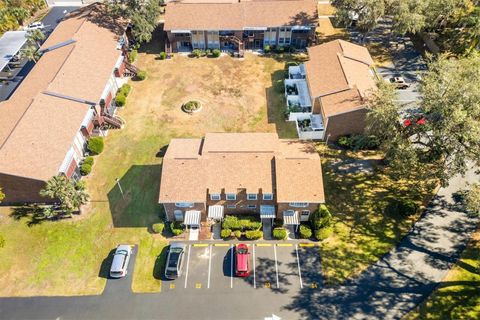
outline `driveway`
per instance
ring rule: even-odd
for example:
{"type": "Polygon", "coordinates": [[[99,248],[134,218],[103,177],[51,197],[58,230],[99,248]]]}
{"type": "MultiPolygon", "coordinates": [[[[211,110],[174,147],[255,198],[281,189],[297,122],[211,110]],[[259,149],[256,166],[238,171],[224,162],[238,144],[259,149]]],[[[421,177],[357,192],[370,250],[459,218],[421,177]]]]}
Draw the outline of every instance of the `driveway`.
{"type": "MultiPolygon", "coordinates": [[[[11,80],[5,81],[0,84],[0,102],[8,99],[32,69],[35,65],[33,61],[29,61],[25,59],[17,68],[12,68],[12,76],[11,80]]],[[[41,20],[46,27],[43,31],[47,38],[56,27],[60,21],[67,13],[71,12],[79,7],[71,7],[53,7],[45,17],[41,20]]]]}
{"type": "Polygon", "coordinates": [[[255,246],[255,256],[251,258],[255,263],[255,275],[244,279],[231,277],[231,249],[229,245],[224,246],[206,245],[189,247],[190,258],[188,274],[173,282],[164,282],[160,294],[133,294],[126,287],[121,290],[111,290],[109,286],[101,296],[8,298],[0,299],[0,312],[5,319],[143,319],[148,318],[171,319],[263,319],[274,314],[284,319],[400,319],[428,296],[442,280],[459,256],[480,220],[477,216],[468,215],[455,206],[451,196],[458,190],[465,188],[467,182],[477,181],[480,177],[470,170],[465,177],[456,177],[451,180],[448,188],[442,188],[422,217],[398,246],[361,274],[359,278],[351,280],[340,286],[326,286],[320,278],[320,257],[316,248],[295,246],[255,246]]]}

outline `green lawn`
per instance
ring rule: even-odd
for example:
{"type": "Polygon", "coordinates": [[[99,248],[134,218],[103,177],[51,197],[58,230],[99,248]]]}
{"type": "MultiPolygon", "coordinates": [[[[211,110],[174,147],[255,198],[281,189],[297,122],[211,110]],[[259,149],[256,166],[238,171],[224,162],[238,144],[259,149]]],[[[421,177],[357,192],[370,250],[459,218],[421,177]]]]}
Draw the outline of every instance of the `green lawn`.
{"type": "Polygon", "coordinates": [[[437,319],[453,319],[458,320],[465,319],[480,319],[480,231],[477,231],[466,250],[463,253],[460,262],[449,272],[447,276],[439,285],[432,295],[413,312],[406,316],[404,320],[437,319]]]}
{"type": "Polygon", "coordinates": [[[391,177],[387,169],[379,162],[380,156],[377,152],[348,152],[325,147],[320,144],[319,149],[323,156],[322,164],[326,202],[334,218],[334,234],[329,238],[321,243],[322,265],[325,278],[330,283],[337,283],[358,274],[388,251],[404,236],[418,216],[411,217],[391,216],[384,214],[384,210],[389,201],[396,198],[412,199],[421,205],[431,198],[435,184],[431,181],[418,181],[414,179],[410,181],[398,180],[391,177]],[[348,159],[370,159],[374,161],[374,173],[357,173],[341,174],[335,171],[333,164],[338,161],[348,159]]]}

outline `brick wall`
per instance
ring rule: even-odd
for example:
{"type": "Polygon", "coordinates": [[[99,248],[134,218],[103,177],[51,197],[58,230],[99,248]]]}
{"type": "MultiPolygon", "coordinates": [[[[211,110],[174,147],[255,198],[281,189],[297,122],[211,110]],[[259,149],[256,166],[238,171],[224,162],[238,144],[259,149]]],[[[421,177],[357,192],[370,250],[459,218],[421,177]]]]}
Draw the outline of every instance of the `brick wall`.
{"type": "Polygon", "coordinates": [[[275,194],[273,200],[263,200],[263,195],[261,192],[257,194],[257,200],[247,200],[247,193],[245,189],[242,189],[237,192],[236,196],[236,200],[226,200],[226,195],[224,191],[222,191],[221,196],[221,200],[218,201],[214,200],[210,200],[210,194],[207,195],[207,206],[220,205],[224,206],[224,214],[260,214],[260,205],[275,205],[275,194]],[[257,207],[254,209],[248,208],[248,205],[254,205],[257,207]],[[236,205],[236,208],[228,208],[228,205],[236,205]]]}
{"type": "Polygon", "coordinates": [[[310,210],[310,213],[312,213],[319,208],[319,203],[311,203],[306,207],[302,208],[298,207],[292,207],[287,203],[278,203],[277,218],[278,219],[283,219],[283,212],[287,210],[291,210],[298,211],[299,213],[304,210],[310,210]]]}
{"type": "Polygon", "coordinates": [[[366,108],[354,111],[329,117],[327,123],[325,138],[330,134],[330,141],[336,140],[340,136],[348,134],[359,134],[364,132],[367,109],[366,108]]]}
{"type": "Polygon", "coordinates": [[[185,216],[185,212],[191,210],[196,210],[201,211],[201,220],[204,221],[206,220],[206,210],[205,203],[194,203],[194,206],[190,208],[180,208],[175,206],[175,203],[165,203],[164,206],[166,217],[168,221],[173,221],[175,220],[175,216],[174,214],[175,210],[179,210],[182,211],[184,216],[185,216]]]}

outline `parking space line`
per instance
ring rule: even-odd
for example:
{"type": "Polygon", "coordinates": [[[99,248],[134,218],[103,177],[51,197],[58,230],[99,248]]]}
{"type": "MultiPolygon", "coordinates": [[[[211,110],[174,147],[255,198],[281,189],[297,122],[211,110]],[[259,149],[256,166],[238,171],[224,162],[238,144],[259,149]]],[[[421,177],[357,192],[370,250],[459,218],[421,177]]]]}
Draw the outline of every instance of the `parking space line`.
{"type": "Polygon", "coordinates": [[[275,263],[276,273],[276,278],[277,288],[279,288],[279,279],[278,270],[277,257],[276,246],[273,246],[274,250],[275,263]]]}
{"type": "Polygon", "coordinates": [[[208,276],[207,285],[207,289],[210,288],[210,283],[211,271],[211,267],[212,251],[212,246],[210,246],[209,249],[210,249],[209,256],[209,261],[208,276]]]}
{"type": "Polygon", "coordinates": [[[297,260],[298,272],[299,274],[300,288],[303,288],[303,285],[301,271],[299,258],[298,249],[298,245],[295,245],[296,254],[297,260]]]}
{"type": "Polygon", "coordinates": [[[206,247],[209,245],[207,244],[193,244],[194,247],[206,247]]]}
{"type": "Polygon", "coordinates": [[[280,243],[278,244],[277,245],[277,246],[282,247],[289,247],[293,245],[290,243],[280,243]]]}
{"type": "Polygon", "coordinates": [[[273,244],[263,243],[260,243],[256,244],[256,246],[263,247],[273,246],[271,245],[273,244]]]}
{"type": "Polygon", "coordinates": [[[253,268],[254,284],[254,288],[256,288],[256,274],[255,267],[256,269],[255,265],[256,263],[255,250],[255,246],[252,246],[253,250],[253,268]]]}
{"type": "Polygon", "coordinates": [[[227,243],[217,243],[219,244],[214,244],[214,246],[223,247],[227,247],[231,245],[227,243]]]}
{"type": "Polygon", "coordinates": [[[315,245],[312,243],[300,243],[299,246],[302,247],[312,247],[315,245]]]}
{"type": "Polygon", "coordinates": [[[188,277],[189,265],[190,257],[191,247],[189,244],[188,248],[187,263],[185,278],[185,283],[184,288],[187,288],[188,277]]]}
{"type": "Polygon", "coordinates": [[[233,263],[234,265],[233,256],[233,245],[230,246],[231,254],[231,268],[230,272],[231,271],[230,275],[231,288],[233,288],[233,263]]]}

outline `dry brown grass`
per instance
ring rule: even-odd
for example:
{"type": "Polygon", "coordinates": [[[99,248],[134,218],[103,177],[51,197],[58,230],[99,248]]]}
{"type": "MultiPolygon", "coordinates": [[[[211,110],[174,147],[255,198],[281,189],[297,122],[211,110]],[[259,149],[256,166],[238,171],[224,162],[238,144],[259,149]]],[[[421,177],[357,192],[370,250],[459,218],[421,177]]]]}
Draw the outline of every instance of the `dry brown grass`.
{"type": "Polygon", "coordinates": [[[331,41],[337,39],[341,39],[348,40],[349,38],[347,33],[344,28],[336,28],[332,22],[333,18],[319,18],[319,27],[317,27],[316,32],[320,42],[326,42],[331,41]]]}
{"type": "Polygon", "coordinates": [[[329,4],[323,4],[323,3],[317,5],[318,13],[319,16],[332,15],[334,15],[336,11],[335,7],[329,4]]]}

